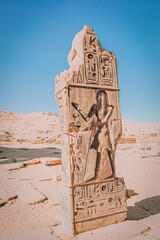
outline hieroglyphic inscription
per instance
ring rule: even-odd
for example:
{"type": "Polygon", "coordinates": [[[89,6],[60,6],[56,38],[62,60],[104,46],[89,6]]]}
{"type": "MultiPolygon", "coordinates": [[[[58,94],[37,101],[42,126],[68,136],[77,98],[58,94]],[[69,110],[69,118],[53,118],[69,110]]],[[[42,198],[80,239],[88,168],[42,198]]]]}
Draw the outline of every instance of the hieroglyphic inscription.
{"type": "Polygon", "coordinates": [[[97,53],[96,55],[97,49],[96,51],[97,40],[96,36],[91,34],[86,34],[85,38],[84,39],[84,51],[85,51],[84,55],[85,73],[86,83],[97,84],[99,84],[99,80],[102,85],[112,85],[113,83],[113,75],[112,70],[113,72],[112,65],[112,57],[108,55],[103,55],[98,58],[97,53]]]}
{"type": "Polygon", "coordinates": [[[97,38],[95,35],[96,34],[86,34],[84,38],[84,50],[87,51],[91,51],[95,53],[96,53],[97,38]]]}
{"type": "Polygon", "coordinates": [[[98,76],[98,60],[96,54],[95,54],[91,52],[87,52],[85,55],[85,70],[86,82],[89,83],[95,84],[99,81],[98,76]]]}
{"type": "Polygon", "coordinates": [[[74,190],[75,201],[76,201],[89,198],[96,198],[104,196],[107,194],[112,193],[119,192],[123,190],[124,186],[123,179],[122,180],[121,178],[116,180],[107,182],[99,183],[84,185],[75,187],[74,190]]]}
{"type": "Polygon", "coordinates": [[[112,64],[112,57],[106,56],[108,55],[103,55],[105,56],[100,56],[100,61],[99,59],[100,67],[100,73],[101,83],[105,85],[111,85],[113,82],[112,64]]]}
{"type": "Polygon", "coordinates": [[[73,170],[72,169],[73,175],[73,180],[74,184],[81,182],[83,182],[84,177],[85,161],[81,156],[82,150],[82,136],[78,135],[76,137],[76,135],[74,136],[70,136],[70,147],[71,159],[73,170]]]}
{"type": "Polygon", "coordinates": [[[116,211],[123,210],[126,204],[125,193],[124,195],[125,190],[124,188],[123,179],[119,179],[117,180],[108,182],[93,184],[82,186],[78,186],[74,188],[74,212],[75,218],[76,220],[93,218],[94,216],[103,215],[107,214],[112,211],[116,211]]]}
{"type": "Polygon", "coordinates": [[[86,36],[84,38],[84,49],[85,53],[84,55],[85,73],[86,83],[97,84],[99,80],[98,71],[98,59],[96,53],[97,37],[93,34],[86,34],[86,36]]]}
{"type": "Polygon", "coordinates": [[[80,66],[78,70],[79,71],[75,71],[74,70],[72,79],[73,83],[83,83],[84,82],[83,75],[83,66],[80,66]]]}

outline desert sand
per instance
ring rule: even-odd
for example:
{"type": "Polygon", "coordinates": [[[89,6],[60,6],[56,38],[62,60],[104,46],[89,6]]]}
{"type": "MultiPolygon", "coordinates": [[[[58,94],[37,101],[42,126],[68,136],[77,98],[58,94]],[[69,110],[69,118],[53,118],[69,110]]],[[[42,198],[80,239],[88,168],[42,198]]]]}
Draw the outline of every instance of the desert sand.
{"type": "Polygon", "coordinates": [[[137,240],[160,239],[160,123],[136,123],[130,120],[122,119],[123,130],[123,134],[116,153],[116,162],[117,176],[124,177],[127,189],[135,191],[130,191],[130,197],[127,197],[128,213],[128,217],[124,222],[80,234],[74,237],[61,227],[60,207],[59,194],[61,186],[61,158],[60,131],[58,117],[55,113],[42,113],[20,114],[0,111],[0,223],[0,240],[16,240],[25,239],[52,240],[56,239],[67,240],[71,239],[80,240],[98,239],[105,240],[120,240],[131,239],[137,240]]]}

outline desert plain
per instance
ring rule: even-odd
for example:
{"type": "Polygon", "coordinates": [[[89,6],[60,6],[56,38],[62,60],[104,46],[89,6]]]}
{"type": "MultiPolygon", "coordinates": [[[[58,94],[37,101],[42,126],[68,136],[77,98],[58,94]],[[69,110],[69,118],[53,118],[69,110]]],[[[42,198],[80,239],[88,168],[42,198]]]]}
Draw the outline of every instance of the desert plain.
{"type": "Polygon", "coordinates": [[[116,152],[116,173],[118,177],[124,177],[127,190],[127,200],[128,214],[127,218],[124,222],[101,228],[80,234],[76,236],[70,235],[61,225],[61,220],[59,194],[61,187],[61,174],[62,170],[61,161],[61,148],[60,137],[61,133],[59,125],[59,118],[57,114],[45,112],[38,113],[22,114],[0,111],[0,224],[0,240],[26,240],[30,239],[37,240],[69,240],[73,239],[78,240],[94,240],[98,239],[103,240],[151,240],[160,239],[160,123],[138,123],[125,119],[122,120],[122,125],[123,133],[116,152]]]}

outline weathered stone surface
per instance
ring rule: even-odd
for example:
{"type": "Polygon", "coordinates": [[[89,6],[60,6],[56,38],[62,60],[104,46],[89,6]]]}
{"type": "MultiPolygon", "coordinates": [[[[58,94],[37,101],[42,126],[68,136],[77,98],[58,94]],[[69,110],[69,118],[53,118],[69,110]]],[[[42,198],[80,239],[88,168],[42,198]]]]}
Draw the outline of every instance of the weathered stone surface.
{"type": "Polygon", "coordinates": [[[0,195],[1,205],[8,200],[11,200],[17,197],[18,193],[17,195],[17,181],[11,181],[13,182],[8,181],[4,181],[0,183],[0,195]]]}
{"type": "Polygon", "coordinates": [[[51,180],[54,173],[57,172],[55,168],[55,170],[51,167],[47,167],[41,164],[37,164],[36,167],[32,165],[31,165],[26,168],[19,169],[18,171],[11,171],[9,175],[10,175],[10,178],[14,178],[18,180],[31,180],[36,179],[40,181],[44,181],[51,180]]]}
{"type": "Polygon", "coordinates": [[[4,200],[0,199],[0,206],[4,205],[7,201],[7,199],[2,199],[4,200]]]}
{"type": "Polygon", "coordinates": [[[152,236],[156,238],[156,239],[160,239],[160,229],[151,228],[151,229],[148,233],[149,236],[152,236]]]}
{"type": "Polygon", "coordinates": [[[152,228],[159,229],[160,229],[160,214],[155,214],[157,215],[148,216],[150,217],[141,220],[141,222],[152,228]]]}
{"type": "Polygon", "coordinates": [[[134,196],[134,190],[132,189],[126,189],[126,196],[129,197],[134,196]]]}
{"type": "Polygon", "coordinates": [[[19,184],[18,193],[18,198],[22,201],[28,204],[35,204],[40,202],[44,202],[42,201],[46,200],[46,196],[45,196],[36,189],[31,183],[27,182],[22,182],[24,183],[19,184]]]}
{"type": "MultiPolygon", "coordinates": [[[[114,224],[110,226],[104,227],[103,226],[102,228],[103,224],[100,229],[93,230],[88,232],[82,233],[73,238],[76,240],[98,240],[96,239],[105,240],[130,240],[135,238],[133,237],[140,236],[143,240],[143,235],[141,234],[146,234],[146,236],[149,232],[151,234],[150,228],[146,226],[138,221],[126,221],[118,224],[114,224]]],[[[55,234],[56,235],[63,239],[67,240],[71,238],[71,235],[68,235],[68,239],[66,236],[66,238],[64,237],[66,232],[65,228],[64,228],[61,226],[56,226],[58,227],[54,228],[55,234]]]]}
{"type": "Polygon", "coordinates": [[[157,240],[157,238],[153,236],[149,233],[148,233],[146,234],[145,234],[138,236],[132,238],[131,240],[157,240]]]}
{"type": "Polygon", "coordinates": [[[45,165],[48,166],[59,165],[63,164],[62,163],[61,159],[56,159],[58,160],[50,160],[46,161],[45,165]]]}
{"type": "Polygon", "coordinates": [[[60,193],[60,186],[59,182],[54,182],[53,180],[51,181],[32,181],[32,184],[35,188],[36,189],[40,192],[44,194],[47,198],[47,202],[48,201],[50,205],[59,205],[60,203],[59,195],[60,193]]]}
{"type": "Polygon", "coordinates": [[[72,229],[74,234],[98,227],[102,224],[103,226],[117,222],[122,221],[126,218],[126,192],[123,178],[116,178],[115,159],[115,151],[121,135],[121,121],[119,101],[119,93],[117,75],[116,58],[113,53],[103,49],[91,27],[84,26],[83,30],[76,35],[73,41],[72,48],[67,59],[71,68],[56,76],[56,91],[55,95],[59,105],[61,128],[62,134],[61,138],[62,148],[62,182],[64,186],[61,195],[61,210],[72,229]]]}

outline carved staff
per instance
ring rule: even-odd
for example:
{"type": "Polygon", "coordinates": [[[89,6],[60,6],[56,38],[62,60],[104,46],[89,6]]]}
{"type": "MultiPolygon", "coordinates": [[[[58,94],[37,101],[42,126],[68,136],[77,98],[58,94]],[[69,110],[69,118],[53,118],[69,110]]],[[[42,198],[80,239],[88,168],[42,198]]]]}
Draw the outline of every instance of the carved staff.
{"type": "Polygon", "coordinates": [[[86,118],[85,118],[80,109],[81,108],[79,108],[77,103],[71,102],[73,103],[71,103],[73,107],[77,110],[83,119],[87,122],[86,118]]]}

